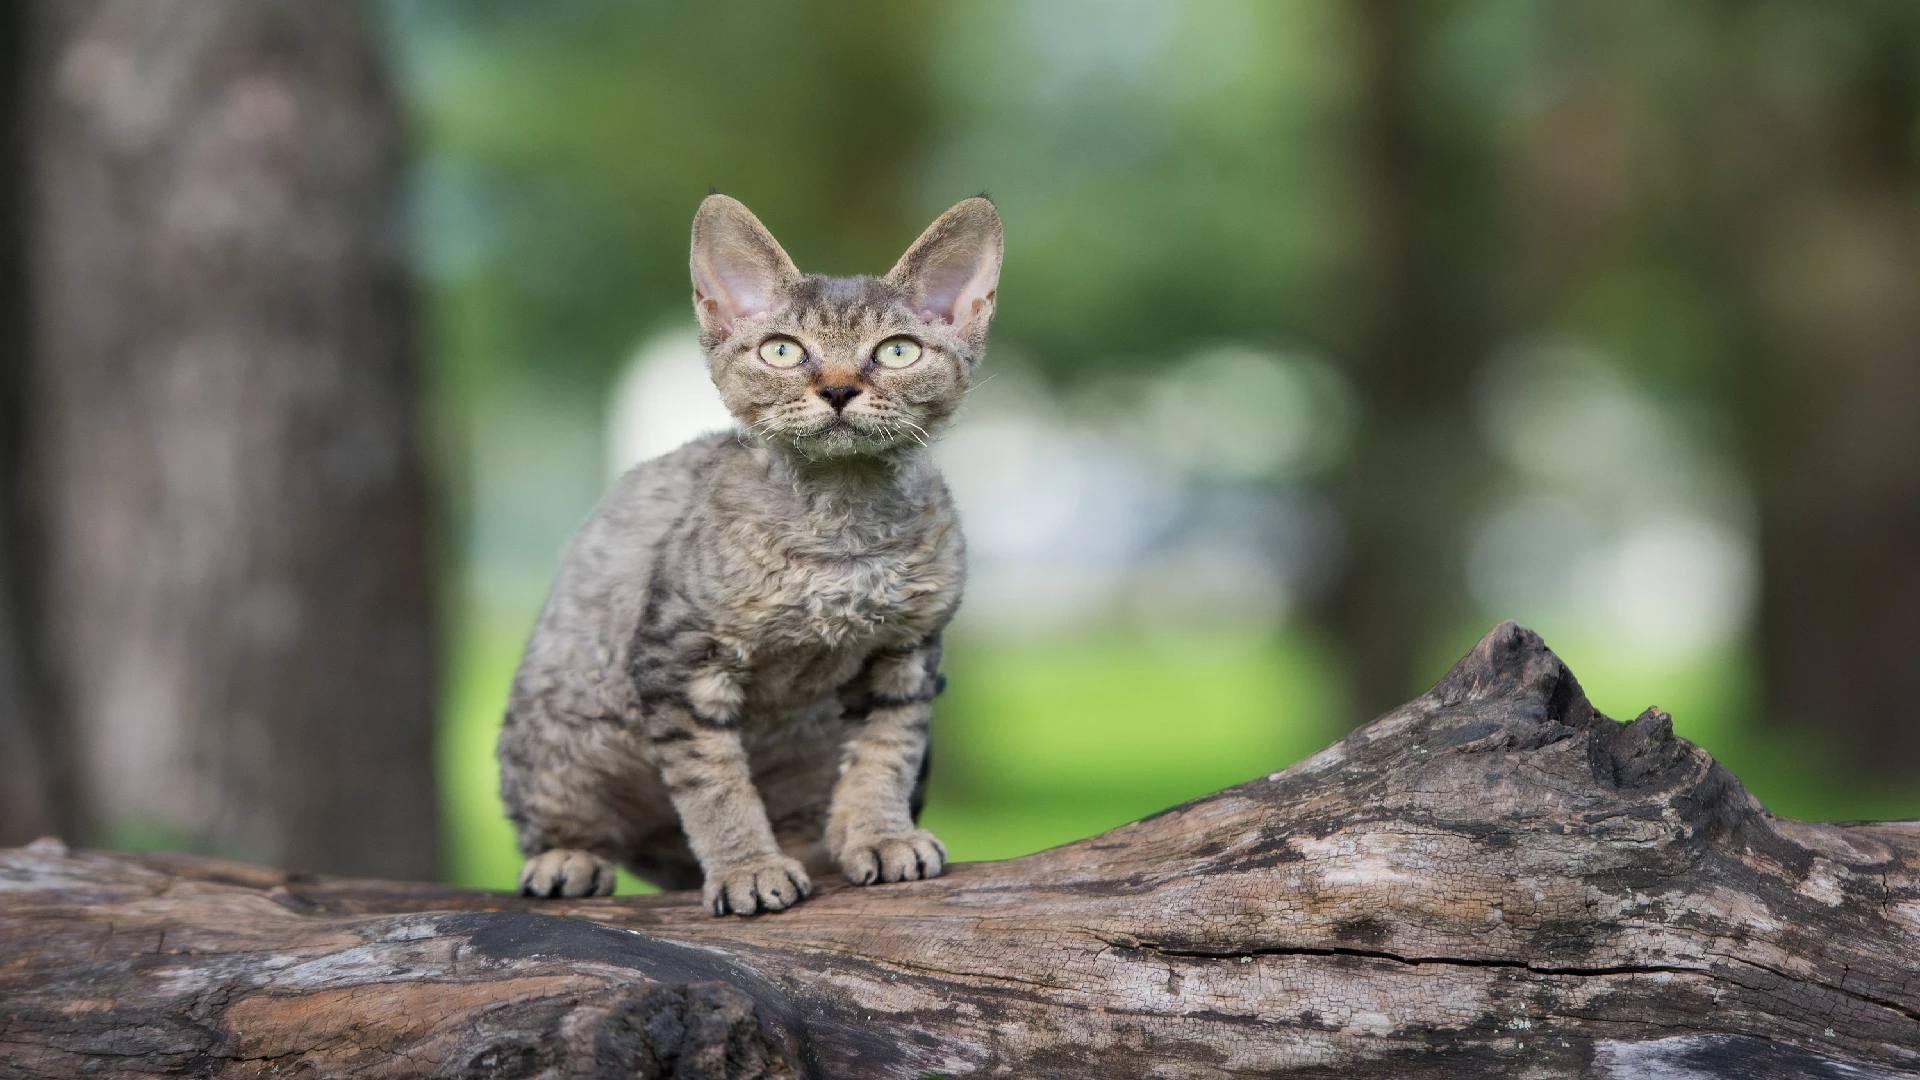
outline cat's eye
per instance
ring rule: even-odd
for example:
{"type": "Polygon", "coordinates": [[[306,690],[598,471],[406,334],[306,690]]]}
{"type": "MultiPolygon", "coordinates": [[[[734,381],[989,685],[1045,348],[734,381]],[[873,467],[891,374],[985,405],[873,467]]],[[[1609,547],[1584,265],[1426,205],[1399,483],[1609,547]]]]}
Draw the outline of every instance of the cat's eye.
{"type": "Polygon", "coordinates": [[[759,349],[759,355],[764,362],[776,368],[793,368],[805,359],[805,350],[795,341],[788,338],[772,338],[762,344],[759,349]]]}
{"type": "Polygon", "coordinates": [[[883,341],[874,354],[876,361],[884,367],[893,368],[903,368],[912,364],[920,357],[922,350],[921,346],[910,338],[897,337],[883,341]]]}

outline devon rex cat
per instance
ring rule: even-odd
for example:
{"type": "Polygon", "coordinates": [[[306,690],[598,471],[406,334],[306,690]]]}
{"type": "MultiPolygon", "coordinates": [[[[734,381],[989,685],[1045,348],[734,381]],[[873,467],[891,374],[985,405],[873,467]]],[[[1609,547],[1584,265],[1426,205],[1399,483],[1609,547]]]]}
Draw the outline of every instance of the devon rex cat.
{"type": "Polygon", "coordinates": [[[715,915],[784,910],[810,892],[810,876],[837,867],[858,885],[937,876],[946,856],[940,840],[915,825],[925,767],[931,700],[940,688],[940,634],[958,605],[964,571],[962,533],[927,444],[954,416],[985,349],[1002,254],[1001,220],[985,197],[961,201],[932,224],[883,278],[803,275],[745,205],[715,193],[698,208],[692,235],[693,298],[709,370],[739,430],[699,439],[627,473],[574,537],[518,670],[498,748],[504,799],[525,856],[521,890],[547,897],[610,894],[615,861],[666,889],[703,884],[704,905],[715,915]]]}

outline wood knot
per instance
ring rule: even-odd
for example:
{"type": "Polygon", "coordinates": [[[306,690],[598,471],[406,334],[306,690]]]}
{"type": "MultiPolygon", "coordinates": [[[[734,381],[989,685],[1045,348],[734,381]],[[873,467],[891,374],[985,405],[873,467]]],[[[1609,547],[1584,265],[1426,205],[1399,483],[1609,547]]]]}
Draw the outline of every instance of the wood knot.
{"type": "Polygon", "coordinates": [[[64,858],[70,855],[70,849],[67,843],[58,836],[49,835],[40,837],[26,845],[25,850],[35,855],[64,858]]]}
{"type": "Polygon", "coordinates": [[[1589,761],[1596,779],[1620,789],[1637,790],[1664,785],[1677,770],[1691,776],[1697,769],[1699,756],[1690,744],[1673,736],[1671,715],[1655,707],[1650,707],[1632,721],[1625,724],[1602,723],[1593,727],[1589,744],[1589,761]]]}

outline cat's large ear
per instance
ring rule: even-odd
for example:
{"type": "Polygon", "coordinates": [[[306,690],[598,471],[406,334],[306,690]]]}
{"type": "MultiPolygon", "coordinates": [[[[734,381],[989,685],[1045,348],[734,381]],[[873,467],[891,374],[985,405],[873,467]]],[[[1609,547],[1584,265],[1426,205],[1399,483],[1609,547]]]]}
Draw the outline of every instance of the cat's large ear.
{"type": "Polygon", "coordinates": [[[925,320],[950,322],[963,337],[976,343],[983,341],[992,312],[1002,258],[1002,224],[994,205],[984,197],[974,197],[956,204],[932,223],[886,276],[886,280],[904,288],[914,308],[925,320]]]}
{"type": "Polygon", "coordinates": [[[780,286],[801,276],[791,260],[762,223],[739,201],[716,192],[707,196],[697,211],[692,230],[691,266],[696,312],[702,329],[718,338],[729,336],[738,321],[767,313],[772,308],[780,286]]]}

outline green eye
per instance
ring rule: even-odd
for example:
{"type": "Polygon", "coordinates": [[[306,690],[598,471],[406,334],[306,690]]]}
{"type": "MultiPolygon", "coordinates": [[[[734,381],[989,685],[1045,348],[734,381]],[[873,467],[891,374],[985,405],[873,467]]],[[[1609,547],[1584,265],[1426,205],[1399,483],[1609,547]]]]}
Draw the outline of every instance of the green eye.
{"type": "Polygon", "coordinates": [[[793,368],[805,359],[805,351],[797,342],[787,338],[773,338],[763,343],[758,350],[762,360],[771,366],[778,368],[793,368]]]}
{"type": "Polygon", "coordinates": [[[911,365],[921,356],[922,348],[918,343],[908,338],[899,337],[886,340],[876,349],[875,360],[883,366],[890,368],[901,368],[911,365]]]}

